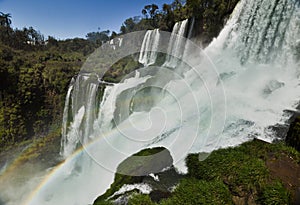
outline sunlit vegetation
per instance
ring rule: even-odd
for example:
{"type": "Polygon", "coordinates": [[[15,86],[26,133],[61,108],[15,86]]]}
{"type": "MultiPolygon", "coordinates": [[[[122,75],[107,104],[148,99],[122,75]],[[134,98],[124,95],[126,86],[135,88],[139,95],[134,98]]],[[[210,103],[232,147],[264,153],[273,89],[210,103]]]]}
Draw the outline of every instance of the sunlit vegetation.
{"type": "MultiPolygon", "coordinates": [[[[222,149],[213,152],[203,161],[199,160],[199,154],[190,154],[186,159],[186,164],[188,168],[188,172],[167,199],[162,199],[158,202],[154,202],[151,197],[152,195],[144,195],[136,192],[128,196],[128,204],[135,205],[141,204],[150,205],[158,204],[162,205],[183,204],[189,205],[198,204],[289,204],[295,204],[295,195],[299,182],[295,173],[294,180],[290,181],[285,176],[292,176],[299,168],[300,153],[294,149],[287,146],[283,143],[270,144],[257,140],[242,144],[238,147],[222,149]],[[279,165],[279,168],[273,169],[273,165],[279,165]]],[[[123,185],[137,182],[128,180],[123,181],[116,177],[114,182],[106,194],[99,197],[95,203],[95,205],[103,202],[123,185]]],[[[110,198],[106,203],[112,202],[110,198]]]]}
{"type": "Polygon", "coordinates": [[[223,27],[239,0],[232,0],[228,1],[218,0],[188,0],[184,1],[180,0],[175,0],[170,4],[164,4],[161,9],[155,4],[146,5],[142,10],[143,17],[139,16],[129,18],[125,20],[120,30],[122,34],[135,31],[151,29],[158,28],[165,31],[171,31],[175,23],[182,20],[189,18],[194,18],[195,22],[194,26],[196,31],[194,35],[199,35],[205,43],[209,42],[212,38],[217,36],[220,31],[223,27]]]}
{"type": "Polygon", "coordinates": [[[76,51],[61,53],[57,51],[51,46],[33,51],[21,50],[4,45],[0,43],[0,76],[1,80],[0,93],[0,132],[1,136],[0,141],[1,145],[11,144],[31,137],[37,134],[41,134],[47,132],[51,124],[60,120],[64,102],[65,93],[71,78],[79,70],[81,65],[85,58],[84,54],[76,51]]]}

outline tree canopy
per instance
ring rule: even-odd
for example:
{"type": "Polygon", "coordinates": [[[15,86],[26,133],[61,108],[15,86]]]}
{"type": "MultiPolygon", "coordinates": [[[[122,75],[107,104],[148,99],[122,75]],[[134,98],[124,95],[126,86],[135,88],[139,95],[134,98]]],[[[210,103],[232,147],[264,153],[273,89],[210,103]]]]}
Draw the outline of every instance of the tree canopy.
{"type": "Polygon", "coordinates": [[[6,13],[0,12],[0,24],[1,26],[10,27],[11,23],[12,23],[11,18],[12,17],[10,13],[6,13]]]}

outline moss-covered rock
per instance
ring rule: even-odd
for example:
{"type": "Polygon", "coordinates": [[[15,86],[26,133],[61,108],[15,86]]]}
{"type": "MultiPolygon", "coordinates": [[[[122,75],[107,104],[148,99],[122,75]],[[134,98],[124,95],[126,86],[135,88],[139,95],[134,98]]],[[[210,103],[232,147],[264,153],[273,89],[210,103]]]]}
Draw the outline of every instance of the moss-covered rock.
{"type": "Polygon", "coordinates": [[[136,176],[146,176],[152,173],[157,173],[164,169],[164,168],[172,166],[173,162],[173,160],[171,156],[169,151],[167,149],[159,147],[160,148],[147,149],[143,150],[138,153],[133,155],[125,160],[118,166],[117,171],[119,173],[123,175],[136,176]]]}
{"type": "MultiPolygon", "coordinates": [[[[125,160],[118,166],[114,181],[110,187],[104,194],[100,196],[95,200],[94,204],[97,205],[105,201],[110,197],[124,185],[127,184],[146,183],[150,183],[155,184],[154,180],[148,175],[152,173],[157,173],[172,166],[173,160],[168,150],[162,147],[157,147],[159,148],[146,149],[139,152],[133,155],[125,160]]],[[[171,184],[170,186],[175,184],[171,184]]]]}

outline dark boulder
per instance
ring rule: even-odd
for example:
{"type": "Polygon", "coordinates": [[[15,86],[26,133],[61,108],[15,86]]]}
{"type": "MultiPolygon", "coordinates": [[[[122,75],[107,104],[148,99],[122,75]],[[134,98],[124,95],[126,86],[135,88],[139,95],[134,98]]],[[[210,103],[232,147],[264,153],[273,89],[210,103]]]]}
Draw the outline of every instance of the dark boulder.
{"type": "Polygon", "coordinates": [[[300,151],[300,117],[298,116],[291,124],[286,137],[286,142],[289,146],[293,147],[299,151],[300,151]]]}

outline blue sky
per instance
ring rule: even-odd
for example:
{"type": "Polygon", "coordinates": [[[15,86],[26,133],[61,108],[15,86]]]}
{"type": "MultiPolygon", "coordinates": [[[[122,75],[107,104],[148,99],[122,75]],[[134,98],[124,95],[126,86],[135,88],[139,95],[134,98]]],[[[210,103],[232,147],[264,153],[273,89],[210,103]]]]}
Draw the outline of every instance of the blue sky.
{"type": "Polygon", "coordinates": [[[162,3],[171,3],[173,0],[0,0],[0,11],[6,13],[11,13],[12,17],[12,26],[19,29],[31,26],[38,30],[47,37],[49,35],[53,36],[59,39],[63,39],[77,37],[84,37],[88,32],[97,31],[99,27],[103,30],[113,30],[119,32],[120,27],[126,18],[134,16],[141,15],[141,11],[145,5],[153,3],[157,4],[161,9],[162,3]]]}

